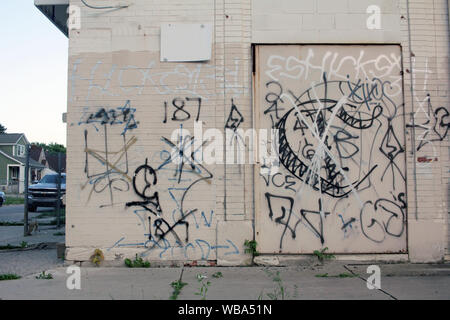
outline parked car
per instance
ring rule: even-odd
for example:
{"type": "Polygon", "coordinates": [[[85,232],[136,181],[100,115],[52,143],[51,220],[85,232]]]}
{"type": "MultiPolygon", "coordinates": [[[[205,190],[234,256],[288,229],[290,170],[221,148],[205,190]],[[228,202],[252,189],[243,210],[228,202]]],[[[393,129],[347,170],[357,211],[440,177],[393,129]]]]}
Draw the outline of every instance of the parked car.
{"type": "Polygon", "coordinates": [[[0,208],[6,200],[6,197],[4,192],[0,191],[0,208]]]}
{"type": "Polygon", "coordinates": [[[58,198],[58,174],[47,174],[36,184],[29,186],[28,205],[28,211],[32,212],[36,211],[38,207],[56,207],[58,202],[59,201],[61,207],[64,207],[65,201],[62,200],[65,198],[66,186],[66,174],[61,174],[61,192],[59,200],[58,198]]]}

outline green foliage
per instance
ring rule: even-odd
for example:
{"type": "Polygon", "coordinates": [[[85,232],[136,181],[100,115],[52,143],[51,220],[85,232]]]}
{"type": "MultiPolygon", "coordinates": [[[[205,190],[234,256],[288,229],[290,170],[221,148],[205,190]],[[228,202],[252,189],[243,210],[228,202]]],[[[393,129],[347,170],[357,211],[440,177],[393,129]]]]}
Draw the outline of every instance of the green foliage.
{"type": "Polygon", "coordinates": [[[14,246],[10,244],[5,245],[1,246],[0,245],[0,250],[18,249],[22,247],[18,246],[14,246]]]}
{"type": "Polygon", "coordinates": [[[319,274],[315,275],[315,277],[326,278],[326,277],[343,278],[351,278],[356,277],[359,275],[357,274],[345,273],[341,273],[337,275],[328,275],[328,273],[323,273],[325,274],[319,274]]]}
{"type": "Polygon", "coordinates": [[[201,300],[206,300],[207,290],[208,292],[209,287],[211,284],[211,282],[207,280],[207,276],[201,274],[197,274],[196,276],[197,280],[200,284],[200,286],[199,291],[194,294],[197,295],[201,296],[201,300]]]}
{"type": "Polygon", "coordinates": [[[252,255],[253,257],[258,256],[259,256],[260,253],[257,250],[257,242],[254,240],[245,240],[244,245],[245,249],[244,252],[252,255]]]}
{"type": "Polygon", "coordinates": [[[323,278],[328,277],[328,273],[323,273],[325,274],[318,274],[314,276],[317,277],[323,278]]]}
{"type": "Polygon", "coordinates": [[[48,144],[36,142],[33,142],[32,145],[35,145],[41,147],[46,151],[50,153],[66,153],[66,148],[64,145],[53,142],[52,142],[48,144]]]}
{"type": "MultiPolygon", "coordinates": [[[[287,291],[281,278],[280,273],[279,271],[273,272],[269,271],[271,270],[266,270],[266,274],[275,282],[276,286],[272,292],[266,293],[266,297],[270,300],[283,300],[288,299],[290,295],[287,291]]],[[[264,298],[264,291],[262,291],[258,298],[258,300],[263,300],[264,298]]],[[[297,293],[297,289],[298,289],[297,285],[294,285],[295,292],[294,295],[295,298],[298,294],[297,293]]]]}
{"type": "Polygon", "coordinates": [[[52,234],[55,236],[63,236],[66,234],[63,232],[57,232],[52,234]]]}
{"type": "Polygon", "coordinates": [[[42,271],[39,275],[34,278],[39,279],[44,279],[46,280],[53,279],[53,275],[49,273],[47,273],[44,271],[42,271]]]}
{"type": "Polygon", "coordinates": [[[21,222],[10,222],[2,221],[1,223],[0,221],[0,226],[23,226],[23,223],[21,222]]]}
{"type": "Polygon", "coordinates": [[[4,250],[15,249],[27,248],[28,247],[28,243],[24,241],[21,241],[23,242],[19,245],[21,246],[15,246],[8,243],[5,247],[5,244],[4,246],[0,246],[0,250],[4,250]]]}
{"type": "Polygon", "coordinates": [[[212,275],[212,277],[217,278],[222,278],[223,276],[223,275],[220,271],[215,273],[212,275]]]}
{"type": "Polygon", "coordinates": [[[318,260],[322,263],[325,261],[323,260],[330,260],[335,258],[336,257],[332,254],[329,254],[325,252],[328,250],[328,247],[326,247],[320,250],[316,250],[312,253],[316,256],[317,256],[318,260]]]}
{"type": "Polygon", "coordinates": [[[9,205],[24,204],[25,201],[23,197],[14,197],[8,196],[3,204],[4,205],[9,205]]]}
{"type": "Polygon", "coordinates": [[[1,124],[0,125],[0,134],[6,133],[7,128],[5,127],[1,124]]]}
{"type": "Polygon", "coordinates": [[[171,300],[177,300],[178,296],[181,292],[182,288],[188,284],[180,280],[176,280],[178,281],[173,281],[171,284],[171,286],[174,290],[172,294],[169,298],[171,300]]]}
{"type": "Polygon", "coordinates": [[[150,262],[146,261],[143,260],[142,257],[138,257],[137,253],[136,256],[134,260],[128,259],[128,258],[124,261],[126,266],[130,268],[149,268],[150,266],[150,262]]]}
{"type": "Polygon", "coordinates": [[[346,273],[342,273],[337,276],[340,278],[351,278],[359,276],[356,274],[346,273]]]}
{"type": "Polygon", "coordinates": [[[9,280],[13,280],[20,279],[21,277],[20,275],[14,274],[0,274],[0,281],[9,280]]]}

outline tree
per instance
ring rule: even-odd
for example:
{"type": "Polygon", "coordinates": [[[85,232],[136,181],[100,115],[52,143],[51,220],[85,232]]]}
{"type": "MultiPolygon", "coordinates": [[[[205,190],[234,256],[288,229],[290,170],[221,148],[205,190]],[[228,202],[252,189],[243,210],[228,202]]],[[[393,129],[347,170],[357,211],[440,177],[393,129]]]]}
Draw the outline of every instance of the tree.
{"type": "Polygon", "coordinates": [[[1,124],[0,125],[0,134],[6,133],[7,128],[5,127],[1,124]]]}
{"type": "Polygon", "coordinates": [[[66,148],[64,145],[53,142],[52,142],[48,144],[36,142],[33,142],[32,145],[35,145],[41,147],[46,151],[50,153],[56,153],[60,152],[62,153],[66,153],[66,148]]]}

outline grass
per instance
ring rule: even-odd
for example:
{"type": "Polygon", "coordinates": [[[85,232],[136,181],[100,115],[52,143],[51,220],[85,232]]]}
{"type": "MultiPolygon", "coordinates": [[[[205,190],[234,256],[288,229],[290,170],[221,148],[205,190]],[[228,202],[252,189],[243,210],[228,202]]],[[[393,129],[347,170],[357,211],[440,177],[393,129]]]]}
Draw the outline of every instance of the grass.
{"type": "Polygon", "coordinates": [[[25,202],[23,197],[7,197],[3,205],[9,205],[24,204],[24,202],[25,202]]]}
{"type": "Polygon", "coordinates": [[[328,277],[328,273],[323,273],[325,274],[319,274],[315,275],[315,277],[322,278],[328,277]]]}
{"type": "Polygon", "coordinates": [[[28,247],[28,243],[24,241],[23,240],[19,246],[9,244],[9,243],[5,246],[0,246],[0,250],[5,250],[26,248],[28,247]]]}
{"type": "Polygon", "coordinates": [[[48,211],[50,212],[44,212],[40,213],[37,217],[36,215],[36,219],[40,219],[50,217],[56,217],[56,212],[52,211],[48,211]]]}
{"type": "Polygon", "coordinates": [[[14,246],[10,244],[5,245],[7,246],[0,246],[0,250],[5,250],[14,249],[23,248],[20,246],[14,246]]]}
{"type": "Polygon", "coordinates": [[[0,281],[10,280],[14,280],[22,278],[20,277],[22,276],[15,274],[0,274],[0,281]]]}
{"type": "Polygon", "coordinates": [[[348,273],[344,272],[346,273],[341,273],[337,275],[328,275],[328,273],[320,274],[315,275],[315,277],[322,278],[334,277],[335,278],[351,278],[358,277],[358,274],[354,274],[348,273]]]}
{"type": "Polygon", "coordinates": [[[46,280],[53,279],[53,275],[49,273],[47,273],[44,271],[42,271],[39,275],[34,278],[39,279],[44,279],[46,280]]]}
{"type": "Polygon", "coordinates": [[[136,256],[134,260],[128,259],[128,258],[124,260],[126,266],[130,268],[149,268],[150,266],[150,262],[146,261],[143,260],[142,257],[138,257],[137,253],[136,256]]]}
{"type": "Polygon", "coordinates": [[[23,226],[23,223],[21,222],[14,222],[0,221],[0,226],[23,226]]]}
{"type": "Polygon", "coordinates": [[[177,300],[178,297],[181,292],[182,288],[188,284],[180,280],[176,280],[178,281],[173,281],[171,284],[171,286],[174,290],[172,294],[169,298],[171,300],[177,300]]]}
{"type": "MultiPolygon", "coordinates": [[[[56,208],[52,211],[47,211],[41,212],[37,217],[36,215],[36,219],[49,218],[54,217],[56,222],[57,215],[56,208]]],[[[65,208],[60,208],[60,218],[65,220],[65,208]]]]}
{"type": "Polygon", "coordinates": [[[337,277],[342,278],[349,278],[358,277],[358,274],[344,273],[339,274],[337,277]]]}
{"type": "MultiPolygon", "coordinates": [[[[57,218],[56,218],[52,220],[47,224],[50,225],[57,225],[57,218]]],[[[60,222],[61,224],[65,224],[65,217],[63,216],[60,217],[60,222]]],[[[41,223],[43,224],[41,225],[47,225],[45,224],[41,223]]]]}

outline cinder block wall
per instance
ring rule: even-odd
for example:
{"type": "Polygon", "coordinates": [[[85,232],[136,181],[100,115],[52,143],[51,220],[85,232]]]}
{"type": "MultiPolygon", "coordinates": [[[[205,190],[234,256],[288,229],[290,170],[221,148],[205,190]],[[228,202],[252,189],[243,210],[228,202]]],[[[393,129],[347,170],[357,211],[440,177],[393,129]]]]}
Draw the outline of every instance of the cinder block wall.
{"type": "MultiPolygon", "coordinates": [[[[194,133],[194,121],[198,112],[204,134],[207,129],[224,130],[233,106],[239,110],[243,121],[239,128],[246,129],[255,127],[252,70],[253,61],[251,44],[294,44],[315,43],[338,44],[402,44],[404,81],[407,212],[408,252],[412,261],[434,261],[442,259],[448,247],[448,110],[448,29],[446,1],[410,1],[409,29],[406,1],[314,0],[297,1],[241,0],[132,0],[130,7],[118,10],[98,10],[87,8],[79,0],[72,0],[71,4],[81,7],[81,30],[70,30],[68,100],[68,186],[66,232],[66,260],[87,261],[96,248],[100,248],[108,261],[122,263],[123,259],[139,253],[146,259],[168,263],[197,261],[205,264],[236,265],[249,263],[251,257],[244,253],[244,240],[254,238],[255,204],[255,187],[260,181],[252,165],[198,164],[184,158],[182,168],[168,161],[173,147],[170,143],[172,132],[181,125],[191,133],[172,138],[177,150],[187,152],[184,147],[194,133]],[[160,23],[211,23],[214,27],[212,60],[200,63],[160,63],[160,23]],[[381,9],[381,30],[367,30],[368,5],[378,5],[381,9]],[[416,114],[414,128],[410,118],[411,112],[416,114]],[[430,94],[431,108],[424,101],[430,94]],[[181,104],[189,114],[179,111],[181,104]]],[[[96,5],[106,5],[115,1],[96,1],[96,5]]]]}
{"type": "MultiPolygon", "coordinates": [[[[81,29],[70,31],[68,134],[68,170],[73,173],[68,177],[67,250],[66,260],[87,261],[97,247],[104,252],[106,260],[121,263],[125,257],[133,257],[137,253],[150,260],[179,262],[200,261],[199,263],[244,264],[249,262],[249,256],[244,253],[244,240],[253,238],[253,173],[251,165],[195,164],[191,161],[189,146],[204,142],[194,133],[194,121],[198,117],[205,136],[208,129],[216,129],[223,132],[233,105],[238,109],[243,118],[241,128],[252,128],[251,95],[251,1],[222,1],[200,0],[165,1],[133,0],[129,8],[117,10],[96,10],[85,7],[79,0],[70,3],[81,7],[81,29]],[[211,23],[213,27],[212,59],[206,62],[168,63],[160,62],[160,23],[211,23]],[[167,160],[174,149],[187,155],[181,157],[181,166],[167,160]],[[183,132],[179,138],[173,137],[176,146],[171,145],[172,133],[181,127],[191,133],[183,132]]],[[[97,1],[96,5],[112,4],[112,1],[97,1]]]]}

